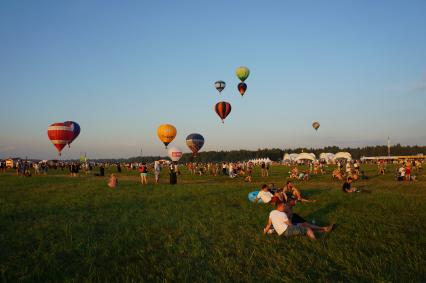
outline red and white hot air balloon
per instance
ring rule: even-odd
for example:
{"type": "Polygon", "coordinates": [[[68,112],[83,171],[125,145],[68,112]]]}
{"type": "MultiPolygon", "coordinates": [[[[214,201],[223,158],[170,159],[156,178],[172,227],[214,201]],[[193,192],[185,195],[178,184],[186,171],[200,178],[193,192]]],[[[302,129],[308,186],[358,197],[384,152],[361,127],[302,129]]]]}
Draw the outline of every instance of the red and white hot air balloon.
{"type": "Polygon", "coordinates": [[[63,123],[52,123],[48,128],[48,129],[47,133],[49,138],[58,151],[59,155],[61,155],[61,151],[66,145],[70,143],[74,136],[74,133],[72,128],[69,124],[63,123]]]}

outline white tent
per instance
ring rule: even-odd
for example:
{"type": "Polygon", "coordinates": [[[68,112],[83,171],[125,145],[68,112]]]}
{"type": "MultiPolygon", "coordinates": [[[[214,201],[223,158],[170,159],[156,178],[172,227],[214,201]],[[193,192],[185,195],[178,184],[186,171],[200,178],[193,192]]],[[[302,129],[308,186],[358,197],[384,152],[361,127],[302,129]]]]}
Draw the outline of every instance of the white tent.
{"type": "Polygon", "coordinates": [[[287,162],[291,161],[291,158],[289,154],[287,153],[285,153],[283,157],[283,162],[287,162]]]}
{"type": "Polygon", "coordinates": [[[347,152],[339,152],[334,155],[334,160],[343,159],[348,160],[348,161],[352,160],[351,154],[347,152]]]}
{"type": "Polygon", "coordinates": [[[315,161],[315,155],[312,153],[300,153],[296,159],[296,161],[306,160],[315,161]]]}
{"type": "Polygon", "coordinates": [[[291,162],[292,161],[296,161],[297,157],[298,159],[299,154],[295,153],[291,153],[293,154],[289,154],[291,162]]]}
{"type": "Polygon", "coordinates": [[[319,157],[319,159],[327,162],[327,163],[331,161],[333,161],[335,155],[332,153],[321,153],[319,157]]]}

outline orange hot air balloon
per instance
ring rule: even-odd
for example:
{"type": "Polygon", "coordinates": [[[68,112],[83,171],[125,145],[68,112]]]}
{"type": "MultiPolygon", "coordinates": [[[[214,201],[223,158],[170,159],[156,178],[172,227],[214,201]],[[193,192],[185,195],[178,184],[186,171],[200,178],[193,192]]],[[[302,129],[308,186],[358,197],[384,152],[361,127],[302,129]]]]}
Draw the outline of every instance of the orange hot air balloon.
{"type": "Polygon", "coordinates": [[[166,147],[167,149],[167,145],[173,141],[176,136],[177,132],[176,128],[172,125],[168,124],[162,124],[164,125],[160,125],[157,130],[157,134],[159,138],[164,144],[166,147]]]}
{"type": "Polygon", "coordinates": [[[319,129],[320,125],[320,123],[315,121],[314,123],[313,121],[312,127],[317,131],[319,129]]]}

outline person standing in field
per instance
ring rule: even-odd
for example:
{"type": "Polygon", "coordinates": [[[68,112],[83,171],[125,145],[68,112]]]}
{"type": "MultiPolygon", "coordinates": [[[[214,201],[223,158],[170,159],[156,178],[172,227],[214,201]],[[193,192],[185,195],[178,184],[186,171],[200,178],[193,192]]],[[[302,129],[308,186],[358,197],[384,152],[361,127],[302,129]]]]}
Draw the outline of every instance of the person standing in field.
{"type": "Polygon", "coordinates": [[[108,186],[108,187],[113,188],[114,188],[118,185],[118,181],[117,177],[113,174],[111,174],[109,179],[108,186]]]}
{"type": "Polygon", "coordinates": [[[409,161],[407,161],[405,167],[405,177],[406,181],[410,181],[411,179],[411,165],[409,161]]]}
{"type": "Polygon", "coordinates": [[[262,162],[261,165],[261,175],[262,177],[266,177],[266,166],[265,162],[262,162]]]}
{"type": "Polygon", "coordinates": [[[148,170],[146,165],[147,164],[143,162],[140,166],[139,169],[140,176],[141,180],[141,184],[148,184],[147,180],[147,176],[148,170]]]}
{"type": "Polygon", "coordinates": [[[155,179],[155,183],[158,184],[159,182],[161,170],[161,167],[159,161],[155,161],[154,164],[154,169],[155,179]]]}

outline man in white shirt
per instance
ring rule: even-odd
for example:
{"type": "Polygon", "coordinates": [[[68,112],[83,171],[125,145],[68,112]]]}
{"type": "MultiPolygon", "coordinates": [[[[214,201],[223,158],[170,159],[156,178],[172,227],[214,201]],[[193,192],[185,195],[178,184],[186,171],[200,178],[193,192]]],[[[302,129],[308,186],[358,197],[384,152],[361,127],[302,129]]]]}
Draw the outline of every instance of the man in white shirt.
{"type": "Polygon", "coordinates": [[[282,202],[278,202],[276,206],[276,210],[271,211],[269,217],[268,222],[264,230],[264,234],[268,233],[272,225],[276,232],[280,235],[284,235],[286,237],[301,235],[306,235],[311,239],[316,240],[314,233],[311,228],[301,226],[292,224],[291,220],[289,220],[285,212],[285,204],[282,202]]]}

